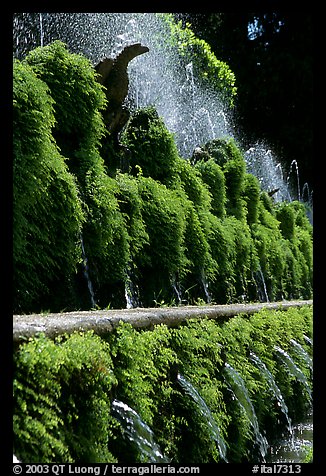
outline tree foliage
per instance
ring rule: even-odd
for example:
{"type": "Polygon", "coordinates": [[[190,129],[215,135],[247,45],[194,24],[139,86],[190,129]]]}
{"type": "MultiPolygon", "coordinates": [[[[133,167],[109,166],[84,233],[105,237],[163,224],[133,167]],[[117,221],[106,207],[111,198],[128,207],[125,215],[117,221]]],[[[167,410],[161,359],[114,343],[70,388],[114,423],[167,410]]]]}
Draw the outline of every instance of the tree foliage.
{"type": "Polygon", "coordinates": [[[208,43],[217,58],[227,63],[237,78],[237,97],[236,101],[237,121],[244,142],[252,143],[258,140],[264,140],[270,145],[285,167],[290,168],[290,164],[294,158],[298,161],[301,179],[301,187],[306,181],[312,184],[313,133],[313,18],[311,13],[277,11],[269,12],[197,13],[183,15],[183,23],[190,22],[194,34],[208,43]]]}

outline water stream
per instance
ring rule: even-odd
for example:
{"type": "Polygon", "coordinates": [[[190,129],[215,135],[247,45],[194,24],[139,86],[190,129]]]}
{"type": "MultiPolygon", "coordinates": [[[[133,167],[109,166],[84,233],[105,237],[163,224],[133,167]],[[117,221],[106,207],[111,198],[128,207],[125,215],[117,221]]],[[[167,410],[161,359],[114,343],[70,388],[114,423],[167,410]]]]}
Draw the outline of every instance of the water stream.
{"type": "Polygon", "coordinates": [[[82,252],[83,262],[83,273],[86,280],[89,292],[91,303],[92,308],[96,308],[96,303],[95,296],[93,288],[93,285],[89,275],[89,270],[88,261],[85,250],[84,245],[82,234],[80,234],[80,240],[82,252]]]}
{"type": "Polygon", "coordinates": [[[222,459],[226,462],[228,462],[226,455],[227,450],[225,441],[218,426],[214,417],[211,411],[207,405],[205,401],[200,395],[196,388],[183,376],[179,372],[177,376],[178,381],[188,395],[190,395],[197,405],[200,412],[204,418],[210,430],[211,436],[216,442],[218,446],[219,452],[222,459]]]}
{"type": "Polygon", "coordinates": [[[168,463],[169,459],[164,455],[155,440],[154,434],[150,427],[141,419],[137,412],[123,402],[115,399],[112,403],[112,414],[121,424],[125,437],[131,442],[136,445],[137,448],[143,457],[145,462],[150,463],[168,463]]]}
{"type": "Polygon", "coordinates": [[[284,400],[282,393],[277,385],[273,376],[266,366],[257,355],[250,351],[250,358],[255,364],[261,372],[262,376],[267,380],[270,389],[280,408],[286,419],[287,423],[287,429],[291,437],[293,434],[293,429],[291,420],[288,413],[288,408],[284,400]]]}
{"type": "Polygon", "coordinates": [[[239,404],[244,411],[253,429],[262,459],[264,462],[268,447],[268,443],[265,437],[261,433],[259,427],[258,420],[255,412],[254,407],[250,398],[249,393],[241,376],[231,365],[226,362],[225,364],[226,380],[228,384],[236,398],[239,404]]]}
{"type": "Polygon", "coordinates": [[[304,385],[305,388],[309,397],[310,402],[312,402],[312,396],[310,387],[308,381],[306,377],[302,371],[296,364],[293,360],[291,356],[284,350],[278,346],[275,346],[274,348],[277,354],[281,361],[284,365],[288,372],[304,385]]]}
{"type": "Polygon", "coordinates": [[[302,345],[297,342],[293,339],[290,339],[290,343],[292,344],[293,348],[294,351],[301,361],[302,362],[307,366],[308,366],[311,371],[313,371],[313,361],[309,354],[306,351],[302,346],[302,345]]]}

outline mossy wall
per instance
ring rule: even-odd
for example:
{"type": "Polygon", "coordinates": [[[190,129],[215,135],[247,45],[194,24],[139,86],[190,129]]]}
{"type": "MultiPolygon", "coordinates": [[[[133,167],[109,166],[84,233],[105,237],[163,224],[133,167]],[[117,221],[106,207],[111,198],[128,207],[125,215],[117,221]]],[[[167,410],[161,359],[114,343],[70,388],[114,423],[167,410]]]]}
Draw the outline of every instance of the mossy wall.
{"type": "Polygon", "coordinates": [[[208,299],[219,304],[263,299],[261,277],[264,277],[269,300],[310,298],[312,294],[312,228],[305,214],[304,204],[297,202],[277,204],[260,188],[257,178],[247,173],[243,153],[233,139],[224,137],[202,146],[196,157],[179,157],[174,138],[152,106],[135,112],[121,137],[123,147],[115,148],[103,124],[102,115],[106,102],[103,88],[96,80],[96,73],[91,63],[83,56],[69,53],[62,42],[55,43],[31,51],[23,61],[14,60],[14,231],[14,313],[89,309],[92,305],[85,275],[86,259],[88,275],[93,285],[96,304],[99,308],[126,306],[126,285],[131,282],[138,295],[138,303],[144,306],[179,303],[198,303],[208,299]]]}
{"type": "Polygon", "coordinates": [[[283,311],[262,310],[252,316],[240,315],[223,322],[205,319],[190,321],[174,329],[160,324],[152,330],[136,330],[124,323],[104,339],[89,332],[60,337],[53,341],[41,335],[20,346],[14,357],[14,454],[23,462],[33,463],[148,462],[134,444],[124,437],[121,425],[111,414],[112,400],[117,399],[132,407],[153,431],[161,450],[172,463],[187,463],[223,462],[218,446],[203,415],[194,401],[183,389],[177,379],[178,372],[191,383],[208,406],[227,446],[227,458],[229,462],[258,462],[260,457],[252,427],[246,414],[232,393],[225,370],[225,362],[231,365],[243,379],[256,413],[260,431],[269,441],[286,429],[286,419],[271,390],[268,381],[249,357],[250,351],[255,353],[268,368],[281,392],[293,422],[302,417],[310,406],[307,387],[291,374],[277,357],[274,346],[279,346],[289,354],[311,386],[311,369],[294,350],[291,339],[299,343],[309,356],[313,353],[309,341],[312,337],[312,306],[306,306],[283,311]]]}

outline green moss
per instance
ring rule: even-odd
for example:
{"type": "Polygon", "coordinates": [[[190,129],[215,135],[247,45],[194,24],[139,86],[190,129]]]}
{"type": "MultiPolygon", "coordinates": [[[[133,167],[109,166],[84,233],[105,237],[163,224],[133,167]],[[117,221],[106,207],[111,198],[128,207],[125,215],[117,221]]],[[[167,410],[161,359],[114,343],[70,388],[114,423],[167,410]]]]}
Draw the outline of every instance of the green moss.
{"type": "Polygon", "coordinates": [[[254,409],[261,432],[269,439],[285,429],[286,422],[264,375],[249,357],[249,352],[255,353],[270,371],[282,393],[292,421],[302,417],[309,406],[309,397],[305,386],[293,376],[277,357],[274,346],[279,346],[289,354],[311,385],[311,369],[293,350],[291,339],[295,339],[311,356],[311,349],[303,336],[312,337],[312,306],[272,311],[265,309],[250,316],[240,315],[223,322],[205,319],[188,321],[177,329],[160,325],[145,331],[133,329],[130,324],[122,324],[104,340],[91,333],[76,334],[53,341],[40,336],[21,346],[15,357],[14,392],[14,452],[20,460],[32,462],[125,462],[129,463],[146,462],[138,449],[124,437],[120,423],[110,415],[111,401],[115,398],[127,404],[137,412],[145,423],[153,429],[156,440],[164,454],[174,463],[223,462],[207,419],[197,404],[178,382],[178,374],[182,374],[203,399],[227,445],[227,459],[231,462],[259,461],[253,430],[247,415],[234,395],[224,367],[226,362],[236,370],[243,380],[254,409]]]}
{"type": "Polygon", "coordinates": [[[102,87],[96,80],[96,74],[92,64],[85,56],[70,53],[65,44],[60,41],[56,41],[44,47],[40,47],[29,52],[24,61],[32,67],[37,76],[45,82],[55,103],[55,116],[56,122],[53,134],[63,154],[69,158],[70,169],[78,176],[83,175],[92,163],[97,158],[94,154],[99,145],[101,137],[104,133],[104,125],[100,111],[105,107],[106,99],[102,87]]]}
{"type": "Polygon", "coordinates": [[[137,174],[139,167],[145,177],[150,177],[168,186],[175,178],[175,167],[178,156],[176,145],[173,136],[168,130],[154,107],[148,107],[136,111],[131,118],[127,128],[122,137],[123,144],[130,150],[130,159],[129,163],[132,174],[137,174]]]}
{"type": "Polygon", "coordinates": [[[254,176],[250,174],[246,173],[245,176],[245,182],[244,186],[243,197],[246,203],[247,213],[247,222],[250,226],[258,221],[259,208],[260,196],[260,187],[258,179],[254,176]]]}
{"type": "MultiPolygon", "coordinates": [[[[192,162],[179,157],[173,135],[169,131],[153,106],[138,110],[132,116],[121,138],[125,147],[123,155],[125,173],[121,173],[115,160],[117,152],[107,150],[104,164],[100,144],[104,131],[101,113],[105,103],[105,95],[97,81],[93,66],[84,56],[70,53],[62,42],[56,42],[30,52],[23,62],[14,61],[14,225],[15,312],[34,312],[45,308],[52,311],[90,307],[90,297],[84,273],[86,257],[97,305],[101,307],[125,307],[125,284],[132,278],[142,295],[140,301],[145,305],[175,303],[173,283],[177,283],[183,298],[190,303],[207,299],[207,287],[213,301],[220,303],[260,299],[259,280],[263,276],[266,282],[269,299],[309,298],[312,294],[312,228],[307,219],[304,207],[300,202],[275,204],[266,192],[261,192],[257,178],[247,173],[243,154],[234,139],[226,137],[210,141],[194,154],[192,162]],[[82,254],[81,238],[86,256],[82,254]]],[[[187,31],[185,38],[193,47],[196,43],[187,31]]]]}
{"type": "Polygon", "coordinates": [[[14,403],[15,411],[13,423],[15,436],[14,451],[22,459],[31,463],[70,462],[101,462],[115,461],[107,449],[107,443],[110,433],[108,422],[110,418],[110,400],[109,396],[116,381],[112,372],[112,364],[107,345],[92,333],[83,335],[76,334],[65,340],[61,338],[54,342],[41,336],[22,346],[15,357],[14,403]]]}
{"type": "Polygon", "coordinates": [[[53,296],[52,286],[65,291],[66,295],[65,302],[73,304],[73,278],[81,256],[81,250],[76,246],[82,224],[85,219],[82,209],[80,195],[74,177],[69,173],[65,159],[60,153],[52,137],[52,130],[54,122],[54,105],[46,85],[39,79],[28,65],[15,61],[14,66],[13,91],[14,95],[13,112],[13,244],[14,270],[14,308],[16,312],[38,310],[44,305],[52,307],[63,306],[62,295],[53,296]]]}
{"type": "Polygon", "coordinates": [[[220,218],[224,218],[225,216],[226,191],[225,188],[225,177],[221,167],[211,158],[206,161],[201,160],[195,163],[195,168],[199,170],[202,179],[205,184],[207,184],[212,197],[211,203],[211,207],[212,213],[216,216],[220,218]]]}

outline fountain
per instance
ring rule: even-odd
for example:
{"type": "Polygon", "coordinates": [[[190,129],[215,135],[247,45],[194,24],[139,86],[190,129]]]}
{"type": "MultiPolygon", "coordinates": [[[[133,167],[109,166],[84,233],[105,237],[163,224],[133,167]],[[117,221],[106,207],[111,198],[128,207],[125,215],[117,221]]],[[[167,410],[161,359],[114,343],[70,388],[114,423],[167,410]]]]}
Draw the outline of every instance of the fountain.
{"type": "Polygon", "coordinates": [[[293,165],[295,168],[296,177],[297,185],[297,198],[300,202],[301,197],[300,190],[300,186],[299,173],[298,164],[296,160],[292,160],[290,167],[289,173],[287,179],[287,183],[289,186],[291,174],[293,169],[293,165]]]}
{"type": "Polygon", "coordinates": [[[80,240],[82,252],[83,262],[83,272],[85,279],[86,279],[90,297],[92,308],[96,308],[95,294],[94,293],[92,282],[90,278],[89,273],[88,260],[85,251],[83,239],[82,234],[80,234],[80,240]]]}
{"type": "Polygon", "coordinates": [[[146,463],[168,463],[170,461],[162,452],[155,440],[153,432],[148,425],[143,422],[137,412],[123,402],[115,399],[112,403],[112,414],[121,424],[125,437],[131,442],[135,444],[146,463]]]}
{"type": "MultiPolygon", "coordinates": [[[[196,146],[204,145],[210,139],[228,136],[235,138],[236,133],[227,120],[228,109],[216,92],[208,87],[202,88],[198,83],[192,62],[186,64],[176,45],[170,44],[166,40],[171,34],[169,26],[164,20],[161,14],[148,13],[22,13],[14,16],[13,24],[14,30],[14,56],[20,59],[24,57],[28,51],[38,46],[48,44],[56,39],[66,42],[72,53],[82,53],[96,65],[104,58],[115,57],[122,51],[125,46],[140,42],[149,48],[149,53],[134,60],[129,66],[130,86],[126,104],[131,110],[154,105],[168,128],[174,135],[180,155],[190,158],[196,146]]],[[[268,147],[261,143],[256,143],[245,152],[248,172],[258,177],[262,187],[265,191],[278,190],[273,197],[276,201],[293,200],[289,190],[289,179],[294,165],[297,175],[297,196],[301,200],[298,165],[293,159],[289,176],[284,180],[281,165],[268,147]]],[[[307,196],[308,184],[304,191],[307,196]]]]}
{"type": "Polygon", "coordinates": [[[177,379],[178,381],[183,388],[191,397],[196,403],[200,412],[206,421],[212,437],[216,442],[218,446],[219,452],[222,459],[226,462],[228,462],[226,455],[226,444],[219,428],[212,413],[204,400],[194,386],[184,377],[178,372],[177,379]]]}
{"type": "Polygon", "coordinates": [[[226,362],[225,365],[226,381],[236,398],[239,404],[243,410],[249,421],[253,429],[259,449],[263,462],[265,461],[265,457],[267,453],[268,443],[265,437],[261,434],[257,417],[255,412],[254,407],[250,398],[249,393],[241,376],[231,365],[226,362]]]}
{"type": "Polygon", "coordinates": [[[290,339],[290,343],[291,343],[295,352],[302,361],[309,367],[312,372],[313,370],[313,360],[302,346],[302,345],[293,339],[290,339]]]}
{"type": "Polygon", "coordinates": [[[274,348],[278,356],[290,374],[303,384],[306,389],[310,402],[312,401],[312,396],[308,381],[304,374],[301,370],[295,363],[290,355],[284,350],[278,346],[275,346],[274,348]]]}
{"type": "Polygon", "coordinates": [[[262,271],[261,266],[259,266],[258,270],[254,273],[253,274],[253,278],[256,284],[257,288],[260,303],[261,302],[270,302],[268,295],[267,288],[263,272],[262,271]]]}
{"type": "Polygon", "coordinates": [[[288,409],[283,397],[282,393],[277,385],[273,376],[266,366],[257,355],[250,351],[249,357],[254,363],[258,368],[263,376],[267,380],[269,387],[277,402],[286,419],[287,423],[287,428],[290,434],[293,435],[293,429],[291,420],[288,414],[288,409]]]}

